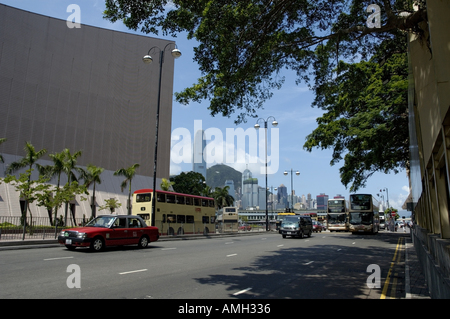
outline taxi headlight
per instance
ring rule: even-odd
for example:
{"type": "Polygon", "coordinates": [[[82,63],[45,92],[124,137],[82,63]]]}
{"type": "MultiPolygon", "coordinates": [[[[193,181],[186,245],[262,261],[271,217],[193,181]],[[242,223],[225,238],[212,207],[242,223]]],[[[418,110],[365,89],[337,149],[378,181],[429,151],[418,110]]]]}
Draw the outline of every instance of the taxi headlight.
{"type": "Polygon", "coordinates": [[[59,235],[63,237],[65,236],[65,231],[61,231],[59,235]]]}
{"type": "Polygon", "coordinates": [[[77,238],[82,238],[80,239],[87,238],[87,233],[78,233],[77,236],[77,238]]]}

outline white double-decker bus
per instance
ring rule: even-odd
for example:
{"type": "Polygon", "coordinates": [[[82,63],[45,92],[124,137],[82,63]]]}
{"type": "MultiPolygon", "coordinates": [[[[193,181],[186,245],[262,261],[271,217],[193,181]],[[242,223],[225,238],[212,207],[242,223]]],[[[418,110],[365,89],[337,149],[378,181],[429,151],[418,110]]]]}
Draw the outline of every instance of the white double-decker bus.
{"type": "Polygon", "coordinates": [[[349,230],[353,233],[362,232],[366,232],[376,234],[379,230],[379,204],[377,200],[370,194],[350,194],[349,221],[349,230]]]}
{"type": "Polygon", "coordinates": [[[337,198],[328,200],[327,217],[327,228],[330,232],[335,231],[349,231],[349,219],[347,206],[345,198],[337,198]]]}
{"type": "Polygon", "coordinates": [[[236,207],[223,207],[219,213],[219,232],[223,233],[224,232],[238,232],[239,227],[239,223],[238,208],[236,207]]]}

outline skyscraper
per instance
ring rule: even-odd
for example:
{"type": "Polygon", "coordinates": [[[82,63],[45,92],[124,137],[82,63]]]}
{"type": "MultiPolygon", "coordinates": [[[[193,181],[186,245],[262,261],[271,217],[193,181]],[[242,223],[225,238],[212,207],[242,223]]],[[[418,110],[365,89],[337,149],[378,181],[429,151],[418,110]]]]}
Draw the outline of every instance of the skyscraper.
{"type": "Polygon", "coordinates": [[[202,174],[206,181],[206,174],[207,170],[206,166],[205,153],[204,153],[206,145],[206,141],[204,137],[204,130],[199,130],[195,132],[195,134],[193,144],[193,171],[202,174]]]}
{"type": "Polygon", "coordinates": [[[249,207],[255,207],[259,205],[258,200],[258,182],[257,178],[252,178],[252,174],[250,170],[247,169],[243,171],[242,178],[242,190],[243,194],[242,199],[242,207],[243,209],[247,209],[249,207]]]}
{"type": "Polygon", "coordinates": [[[284,208],[289,207],[288,202],[287,187],[283,184],[281,184],[278,188],[277,199],[278,201],[277,208],[284,208]]]}
{"type": "Polygon", "coordinates": [[[317,202],[317,210],[327,210],[327,205],[329,196],[324,193],[320,193],[322,194],[316,196],[317,202]]]}

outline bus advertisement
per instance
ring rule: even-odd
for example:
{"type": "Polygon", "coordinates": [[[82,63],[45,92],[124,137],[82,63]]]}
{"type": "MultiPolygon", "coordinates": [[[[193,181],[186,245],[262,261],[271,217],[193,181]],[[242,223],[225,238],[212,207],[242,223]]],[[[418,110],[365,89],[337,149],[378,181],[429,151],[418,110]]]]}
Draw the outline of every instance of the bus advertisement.
{"type": "Polygon", "coordinates": [[[379,229],[379,204],[377,200],[370,194],[354,194],[350,196],[349,219],[349,230],[353,233],[362,232],[366,232],[374,234],[378,233],[379,229]]]}
{"type": "Polygon", "coordinates": [[[220,233],[227,232],[238,232],[239,228],[239,223],[238,208],[236,207],[225,207],[221,209],[222,212],[219,211],[219,216],[221,216],[221,221],[219,225],[219,231],[220,233]]]}
{"type": "Polygon", "coordinates": [[[330,232],[335,231],[349,231],[349,214],[346,206],[346,200],[343,198],[337,198],[328,200],[327,219],[327,228],[330,232]]]}
{"type": "MultiPolygon", "coordinates": [[[[202,233],[204,234],[215,233],[215,203],[213,198],[191,195],[159,190],[156,190],[156,198],[155,225],[159,230],[162,235],[170,235],[195,234],[202,233]]],[[[132,214],[137,215],[144,219],[148,225],[151,225],[152,207],[152,189],[140,189],[133,192],[132,214]]]]}

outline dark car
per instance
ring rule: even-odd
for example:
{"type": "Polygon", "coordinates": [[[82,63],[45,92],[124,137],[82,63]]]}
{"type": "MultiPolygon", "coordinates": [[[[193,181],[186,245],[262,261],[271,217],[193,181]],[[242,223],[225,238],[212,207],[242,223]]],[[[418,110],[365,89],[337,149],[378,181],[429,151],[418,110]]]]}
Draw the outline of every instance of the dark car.
{"type": "Polygon", "coordinates": [[[99,216],[92,220],[83,227],[72,228],[63,230],[58,237],[58,241],[61,245],[65,245],[70,250],[80,247],[89,247],[94,251],[99,251],[109,246],[128,245],[133,245],[137,244],[140,248],[146,248],[150,242],[157,241],[159,237],[159,232],[157,227],[147,226],[141,217],[132,215],[106,215],[99,216]]]}
{"type": "Polygon", "coordinates": [[[286,216],[281,224],[280,231],[284,239],[287,236],[303,238],[304,235],[311,236],[313,230],[311,217],[307,216],[302,216],[297,215],[293,216],[286,216]]]}
{"type": "Polygon", "coordinates": [[[322,224],[321,223],[316,221],[312,221],[313,229],[314,232],[322,232],[323,228],[322,224]]]}

